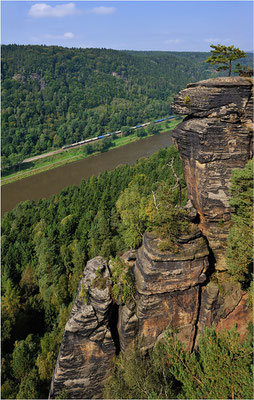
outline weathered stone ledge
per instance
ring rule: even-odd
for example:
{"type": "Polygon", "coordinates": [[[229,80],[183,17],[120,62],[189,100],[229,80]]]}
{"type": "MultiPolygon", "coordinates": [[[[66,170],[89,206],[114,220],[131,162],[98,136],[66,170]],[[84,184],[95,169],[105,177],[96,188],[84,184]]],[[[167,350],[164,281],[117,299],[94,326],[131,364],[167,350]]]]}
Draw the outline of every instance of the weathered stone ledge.
{"type": "Polygon", "coordinates": [[[179,253],[175,254],[168,252],[161,252],[158,248],[159,239],[150,233],[144,233],[143,245],[138,251],[136,263],[134,269],[135,278],[137,291],[141,294],[149,295],[166,293],[181,290],[185,290],[191,287],[203,283],[206,278],[205,273],[208,266],[208,259],[209,251],[206,243],[200,232],[195,235],[189,237],[189,241],[182,243],[179,253]]]}

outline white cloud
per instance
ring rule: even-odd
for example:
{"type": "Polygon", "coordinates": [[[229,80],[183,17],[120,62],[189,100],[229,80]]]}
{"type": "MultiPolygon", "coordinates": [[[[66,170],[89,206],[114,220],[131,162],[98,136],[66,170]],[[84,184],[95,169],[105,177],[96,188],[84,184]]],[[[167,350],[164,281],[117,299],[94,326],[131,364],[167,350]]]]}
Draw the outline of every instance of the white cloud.
{"type": "Polygon", "coordinates": [[[60,35],[56,35],[46,34],[45,37],[47,39],[72,39],[74,38],[74,34],[71,32],[67,32],[65,33],[60,35]]]}
{"type": "Polygon", "coordinates": [[[65,38],[71,39],[74,38],[74,34],[71,32],[68,32],[64,33],[63,37],[64,35],[64,39],[65,38]]]}
{"type": "Polygon", "coordinates": [[[184,41],[184,40],[176,38],[177,39],[169,39],[164,41],[165,44],[176,44],[183,43],[184,41]]]}
{"type": "Polygon", "coordinates": [[[216,44],[221,43],[228,43],[231,41],[228,39],[212,38],[206,38],[208,39],[204,39],[205,44],[206,43],[213,44],[218,43],[216,44]]]}
{"type": "Polygon", "coordinates": [[[215,43],[215,42],[217,43],[222,40],[218,38],[208,38],[203,40],[205,41],[203,42],[210,43],[215,43]]]}
{"type": "Polygon", "coordinates": [[[90,10],[90,13],[96,14],[105,15],[113,14],[116,10],[116,8],[114,7],[109,7],[99,6],[101,7],[96,7],[90,10]]]}
{"type": "Polygon", "coordinates": [[[74,3],[70,3],[53,6],[48,5],[44,3],[37,3],[30,8],[28,15],[32,17],[38,18],[53,17],[59,17],[59,18],[71,15],[77,14],[78,12],[74,3]]]}

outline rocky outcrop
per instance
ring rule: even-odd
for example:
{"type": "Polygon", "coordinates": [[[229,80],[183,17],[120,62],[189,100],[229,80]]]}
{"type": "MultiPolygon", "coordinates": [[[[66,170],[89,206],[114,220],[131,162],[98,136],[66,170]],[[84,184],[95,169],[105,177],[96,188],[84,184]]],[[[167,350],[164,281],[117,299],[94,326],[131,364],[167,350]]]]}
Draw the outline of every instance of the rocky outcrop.
{"type": "Polygon", "coordinates": [[[120,347],[121,351],[125,351],[128,346],[131,345],[136,338],[138,333],[139,322],[136,311],[136,302],[132,301],[127,304],[121,305],[119,308],[118,321],[118,325],[117,327],[119,335],[120,347]]]}
{"type": "Polygon", "coordinates": [[[237,323],[237,330],[240,335],[240,341],[247,336],[249,324],[253,322],[253,313],[251,308],[249,304],[249,297],[248,293],[242,293],[241,299],[237,305],[229,312],[222,318],[220,318],[216,325],[216,331],[220,331],[225,329],[228,330],[232,328],[237,323]]]}
{"type": "Polygon", "coordinates": [[[124,255],[126,262],[135,263],[134,268],[135,284],[137,292],[135,299],[129,300],[126,304],[112,305],[110,270],[105,260],[101,257],[96,257],[88,262],[79,286],[78,293],[66,326],[51,385],[50,398],[54,398],[66,392],[69,398],[102,398],[102,390],[104,381],[111,358],[117,351],[117,341],[119,341],[120,348],[123,352],[137,338],[141,338],[141,345],[144,349],[153,346],[160,336],[171,325],[179,329],[179,338],[186,343],[188,348],[192,348],[196,329],[200,298],[200,286],[206,279],[205,273],[208,266],[208,250],[207,245],[199,230],[194,233],[181,238],[179,242],[179,252],[174,255],[169,252],[161,252],[158,248],[159,239],[150,233],[144,235],[143,246],[138,250],[136,262],[135,261],[136,254],[130,251],[124,255]],[[117,333],[113,330],[117,327],[117,333]]]}
{"type": "Polygon", "coordinates": [[[102,390],[105,377],[110,361],[116,350],[110,329],[109,323],[112,310],[112,299],[110,293],[110,287],[109,270],[105,260],[101,257],[96,257],[88,262],[79,286],[77,296],[66,325],[62,343],[60,349],[51,386],[49,398],[55,398],[61,394],[68,394],[68,398],[98,398],[102,397],[102,390]]]}
{"type": "Polygon", "coordinates": [[[17,81],[22,82],[23,84],[30,80],[30,82],[38,81],[38,85],[39,84],[41,90],[45,88],[46,87],[46,83],[44,79],[37,73],[31,73],[27,79],[24,75],[17,73],[18,74],[14,74],[12,78],[13,79],[17,81]]]}
{"type": "Polygon", "coordinates": [[[230,195],[229,190],[230,180],[233,169],[243,167],[252,154],[253,116],[252,110],[253,104],[253,82],[251,78],[235,77],[208,79],[207,80],[188,85],[186,89],[181,91],[172,104],[172,109],[174,113],[188,116],[173,130],[173,138],[182,158],[185,178],[188,189],[188,195],[197,211],[200,217],[200,229],[207,238],[214,254],[216,263],[216,270],[226,270],[225,255],[225,244],[228,232],[230,216],[232,210],[229,204],[230,195]]]}
{"type": "Polygon", "coordinates": [[[12,79],[16,80],[17,81],[21,81],[19,82],[25,83],[26,81],[26,80],[25,76],[24,76],[20,74],[17,73],[13,75],[12,79]]]}
{"type": "MultiPolygon", "coordinates": [[[[216,330],[228,329],[232,328],[237,322],[237,330],[242,338],[247,332],[249,322],[252,320],[252,311],[248,304],[249,295],[242,290],[240,283],[233,282],[227,274],[222,274],[227,276],[218,277],[220,280],[216,282],[216,279],[212,281],[202,289],[200,310],[198,326],[199,332],[200,334],[202,332],[205,326],[214,326],[216,330]]],[[[197,339],[196,346],[198,343],[198,337],[197,339]]]]}
{"type": "Polygon", "coordinates": [[[207,245],[199,230],[193,234],[179,239],[180,245],[179,251],[175,254],[168,251],[160,251],[158,247],[160,239],[151,233],[144,233],[143,246],[139,249],[134,270],[136,288],[139,294],[147,295],[167,293],[177,291],[183,291],[204,282],[206,278],[205,274],[208,264],[207,255],[208,257],[208,250],[207,245]]]}
{"type": "Polygon", "coordinates": [[[200,231],[196,231],[195,233],[180,239],[180,248],[178,254],[173,254],[169,252],[163,252],[158,249],[159,239],[150,233],[145,233],[142,247],[138,250],[136,262],[134,268],[135,284],[137,292],[136,301],[136,308],[129,309],[125,309],[123,315],[121,323],[120,337],[123,349],[136,337],[133,334],[135,328],[136,336],[140,338],[142,347],[147,348],[153,346],[160,336],[170,325],[178,329],[178,334],[180,339],[185,342],[188,348],[192,348],[195,334],[199,307],[199,302],[200,286],[206,279],[205,273],[208,266],[208,256],[209,252],[205,241],[200,231]],[[121,337],[123,331],[125,335],[121,337]]]}
{"type": "Polygon", "coordinates": [[[111,290],[110,268],[102,257],[97,257],[89,261],[85,269],[78,291],[77,297],[66,325],[64,335],[51,385],[50,398],[54,398],[67,392],[69,398],[101,398],[104,380],[113,355],[125,350],[137,339],[143,350],[150,348],[163,337],[165,330],[170,326],[178,329],[178,338],[190,349],[197,345],[199,337],[205,326],[214,325],[216,329],[230,328],[238,321],[241,336],[245,334],[248,323],[251,319],[247,296],[238,284],[232,282],[227,275],[225,260],[225,244],[230,223],[231,208],[229,204],[229,183],[233,168],[243,167],[251,156],[252,149],[251,145],[253,124],[252,106],[253,108],[252,80],[245,78],[217,78],[190,85],[177,96],[172,107],[175,113],[187,115],[185,119],[174,131],[173,136],[181,156],[190,199],[186,206],[189,218],[193,223],[191,233],[178,239],[178,252],[174,253],[159,250],[160,239],[151,233],[145,233],[142,246],[137,252],[133,251],[126,252],[122,257],[128,267],[133,269],[136,291],[136,295],[124,304],[118,298],[113,305],[111,290]],[[207,285],[207,273],[211,273],[213,254],[216,262],[216,270],[211,281],[207,285]]]}
{"type": "Polygon", "coordinates": [[[39,85],[41,90],[45,88],[46,87],[46,83],[42,77],[37,73],[31,73],[29,77],[31,82],[38,81],[39,85]]]}

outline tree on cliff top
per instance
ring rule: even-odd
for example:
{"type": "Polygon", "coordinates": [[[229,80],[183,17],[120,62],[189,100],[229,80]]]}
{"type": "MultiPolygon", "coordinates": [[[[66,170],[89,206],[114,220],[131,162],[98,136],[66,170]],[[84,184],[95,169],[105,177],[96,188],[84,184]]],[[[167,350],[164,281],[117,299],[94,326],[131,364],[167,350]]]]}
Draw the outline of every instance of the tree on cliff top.
{"type": "Polygon", "coordinates": [[[238,48],[235,48],[233,45],[228,47],[223,45],[218,44],[218,46],[214,45],[209,46],[215,50],[211,50],[212,55],[204,62],[210,63],[211,65],[218,64],[224,64],[222,65],[218,66],[217,71],[222,70],[228,70],[229,72],[228,76],[231,76],[231,67],[232,61],[236,60],[240,58],[246,57],[246,53],[238,48]]]}

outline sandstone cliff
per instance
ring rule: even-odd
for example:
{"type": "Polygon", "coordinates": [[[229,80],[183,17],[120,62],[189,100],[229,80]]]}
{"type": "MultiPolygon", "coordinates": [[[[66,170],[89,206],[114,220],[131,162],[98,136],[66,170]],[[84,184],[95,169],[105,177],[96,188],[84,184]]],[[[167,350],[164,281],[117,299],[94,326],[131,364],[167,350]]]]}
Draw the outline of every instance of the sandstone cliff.
{"type": "Polygon", "coordinates": [[[180,250],[177,254],[173,254],[159,251],[158,246],[159,239],[150,234],[145,233],[142,247],[138,251],[134,272],[138,296],[137,301],[138,335],[143,338],[143,347],[148,347],[154,344],[159,336],[171,325],[179,330],[179,337],[191,350],[193,343],[193,339],[196,332],[196,326],[198,315],[199,306],[200,286],[206,279],[205,273],[208,266],[208,250],[207,245],[199,230],[194,234],[181,240],[180,250]]]}
{"type": "Polygon", "coordinates": [[[102,257],[96,257],[88,262],[79,286],[77,297],[66,325],[64,335],[51,385],[50,398],[54,398],[64,393],[68,393],[68,398],[101,398],[104,380],[108,371],[110,361],[120,348],[124,350],[137,338],[141,338],[141,345],[143,349],[153,346],[170,324],[179,330],[178,337],[191,349],[197,332],[198,317],[200,301],[201,285],[206,279],[205,273],[208,266],[208,256],[209,252],[206,242],[198,229],[194,234],[184,237],[180,239],[180,251],[176,254],[159,251],[158,246],[159,239],[148,233],[144,235],[143,245],[138,251],[134,269],[134,273],[137,293],[134,299],[125,304],[113,305],[111,290],[110,267],[102,257]]]}
{"type": "Polygon", "coordinates": [[[188,85],[186,89],[182,90],[175,99],[172,105],[173,113],[187,115],[184,121],[175,128],[173,134],[173,139],[179,151],[183,162],[184,174],[188,189],[188,195],[201,218],[199,226],[202,232],[207,238],[214,255],[217,270],[226,270],[225,255],[225,243],[228,233],[231,208],[229,204],[229,182],[233,169],[243,167],[252,156],[253,116],[253,82],[251,78],[235,77],[208,79],[207,80],[188,85]]]}
{"type": "Polygon", "coordinates": [[[50,398],[54,398],[66,390],[69,398],[102,398],[103,383],[113,355],[123,351],[138,338],[143,350],[153,346],[162,336],[169,325],[178,329],[178,337],[190,350],[198,343],[199,334],[205,325],[210,326],[214,323],[215,329],[230,328],[236,320],[241,334],[245,333],[247,324],[251,319],[251,313],[247,306],[247,297],[239,285],[231,282],[227,276],[225,257],[225,243],[228,232],[232,210],[229,205],[229,181],[234,168],[243,167],[251,156],[252,148],[251,144],[253,129],[253,87],[252,80],[248,78],[219,78],[188,85],[187,89],[181,91],[172,105],[173,112],[188,116],[174,131],[173,137],[180,153],[183,163],[189,198],[192,202],[189,206],[196,224],[192,234],[179,238],[179,250],[177,254],[160,251],[158,247],[160,239],[150,233],[145,233],[142,246],[137,252],[128,252],[122,256],[133,270],[135,280],[136,292],[135,298],[125,304],[113,304],[111,289],[110,267],[103,258],[97,257],[89,261],[85,269],[64,335],[51,385],[50,398]],[[209,281],[209,277],[216,266],[217,278],[209,281]]]}
{"type": "Polygon", "coordinates": [[[251,319],[251,313],[246,304],[246,295],[237,284],[230,283],[225,259],[226,241],[230,225],[230,218],[232,210],[229,204],[230,195],[229,188],[233,169],[245,166],[246,162],[253,156],[253,79],[240,77],[227,77],[207,80],[188,85],[186,89],[182,90],[174,100],[172,108],[176,114],[187,115],[183,122],[174,129],[173,138],[182,158],[185,178],[188,190],[188,195],[199,215],[199,227],[208,241],[213,257],[210,268],[217,270],[217,282],[211,282],[202,289],[198,327],[201,332],[205,324],[210,327],[213,323],[218,328],[231,327],[234,322],[238,322],[240,332],[244,335],[248,323],[251,319]]]}
{"type": "Polygon", "coordinates": [[[115,345],[113,341],[109,323],[112,311],[112,299],[110,295],[110,288],[109,271],[106,261],[101,257],[97,257],[88,262],[82,279],[79,286],[77,296],[66,325],[62,343],[60,349],[51,386],[49,398],[54,398],[62,394],[67,393],[69,398],[77,399],[82,398],[100,398],[104,379],[111,359],[115,353],[115,345]]]}

